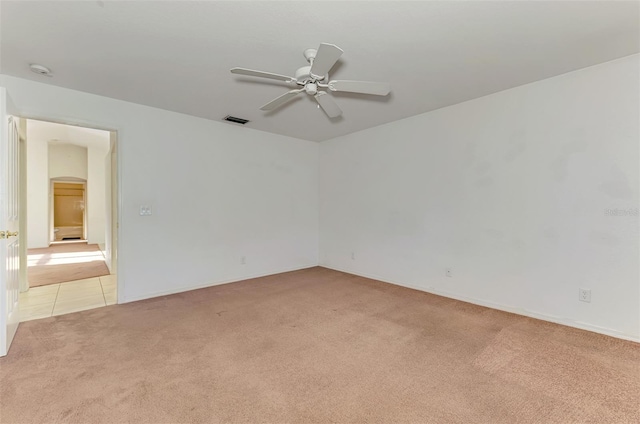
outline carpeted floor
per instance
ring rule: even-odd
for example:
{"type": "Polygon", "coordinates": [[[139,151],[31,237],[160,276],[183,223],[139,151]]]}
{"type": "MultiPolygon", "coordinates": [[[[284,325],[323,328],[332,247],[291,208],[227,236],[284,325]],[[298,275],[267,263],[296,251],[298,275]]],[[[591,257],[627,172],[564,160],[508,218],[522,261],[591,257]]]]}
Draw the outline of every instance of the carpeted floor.
{"type": "Polygon", "coordinates": [[[640,423],[640,344],[527,318],[318,267],[168,296],[22,323],[8,357],[0,358],[0,421],[4,423],[310,423],[359,423],[640,423]]]}
{"type": "Polygon", "coordinates": [[[34,287],[108,275],[109,271],[104,260],[104,257],[97,244],[89,244],[83,242],[54,244],[47,248],[28,249],[28,279],[30,287],[34,287]]]}

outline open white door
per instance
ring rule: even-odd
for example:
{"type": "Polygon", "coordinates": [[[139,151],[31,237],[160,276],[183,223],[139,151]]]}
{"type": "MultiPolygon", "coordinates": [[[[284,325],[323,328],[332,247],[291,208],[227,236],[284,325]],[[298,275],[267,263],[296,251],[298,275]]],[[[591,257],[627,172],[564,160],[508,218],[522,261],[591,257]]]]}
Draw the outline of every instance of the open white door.
{"type": "Polygon", "coordinates": [[[9,99],[5,88],[0,87],[0,356],[6,356],[19,324],[19,239],[18,235],[19,221],[19,136],[16,118],[9,115],[9,99]]]}

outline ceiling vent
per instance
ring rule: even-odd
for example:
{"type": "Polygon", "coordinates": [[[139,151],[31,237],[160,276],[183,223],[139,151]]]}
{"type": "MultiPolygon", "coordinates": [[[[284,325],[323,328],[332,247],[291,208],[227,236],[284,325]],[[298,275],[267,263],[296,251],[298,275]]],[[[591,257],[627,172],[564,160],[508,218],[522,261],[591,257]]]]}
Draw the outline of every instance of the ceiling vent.
{"type": "Polygon", "coordinates": [[[227,121],[244,125],[245,124],[249,122],[249,120],[236,117],[230,115],[226,115],[228,116],[224,117],[224,120],[227,121]]]}

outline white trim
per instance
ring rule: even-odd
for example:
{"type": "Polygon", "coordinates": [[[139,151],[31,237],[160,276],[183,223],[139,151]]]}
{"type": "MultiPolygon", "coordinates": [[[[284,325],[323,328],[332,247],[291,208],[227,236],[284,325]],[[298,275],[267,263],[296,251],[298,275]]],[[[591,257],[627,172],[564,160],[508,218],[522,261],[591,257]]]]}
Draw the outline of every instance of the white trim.
{"type": "Polygon", "coordinates": [[[320,264],[319,266],[330,269],[395,285],[404,287],[473,304],[532,318],[593,332],[617,338],[640,343],[640,336],[635,336],[610,329],[561,317],[543,314],[527,310],[494,303],[458,295],[449,292],[407,284],[395,281],[391,281],[381,277],[365,273],[355,272],[351,270],[347,270],[332,266],[320,264]]]}
{"type": "Polygon", "coordinates": [[[119,304],[132,302],[163,296],[186,292],[199,289],[248,280],[257,278],[270,276],[279,274],[289,272],[312,268],[318,266],[318,263],[291,268],[286,268],[286,269],[260,273],[252,275],[239,277],[212,282],[170,290],[161,291],[125,299],[119,299],[119,304]]]}
{"type": "Polygon", "coordinates": [[[16,116],[19,120],[19,136],[20,148],[19,167],[20,171],[19,184],[19,223],[20,245],[20,260],[19,264],[20,286],[20,292],[24,292],[28,291],[29,287],[27,270],[28,266],[28,236],[27,213],[27,152],[26,129],[26,119],[16,116]]]}

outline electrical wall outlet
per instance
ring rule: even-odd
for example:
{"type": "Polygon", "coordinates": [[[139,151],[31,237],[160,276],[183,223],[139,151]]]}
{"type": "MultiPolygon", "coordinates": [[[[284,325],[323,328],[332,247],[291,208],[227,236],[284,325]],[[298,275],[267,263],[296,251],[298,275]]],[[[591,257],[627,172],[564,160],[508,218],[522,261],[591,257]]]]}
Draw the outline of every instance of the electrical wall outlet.
{"type": "Polygon", "coordinates": [[[351,259],[354,260],[355,260],[355,252],[352,251],[351,254],[351,259]]]}
{"type": "Polygon", "coordinates": [[[579,291],[579,299],[580,301],[590,303],[591,301],[591,291],[590,289],[580,288],[579,291]]]}
{"type": "Polygon", "coordinates": [[[148,205],[141,205],[139,209],[139,215],[142,216],[151,216],[152,214],[152,207],[148,205]]]}
{"type": "Polygon", "coordinates": [[[243,265],[247,264],[246,263],[246,257],[244,256],[243,255],[240,259],[240,263],[243,265]]]}
{"type": "Polygon", "coordinates": [[[453,277],[452,270],[451,268],[446,268],[445,273],[446,277],[453,277]]]}

